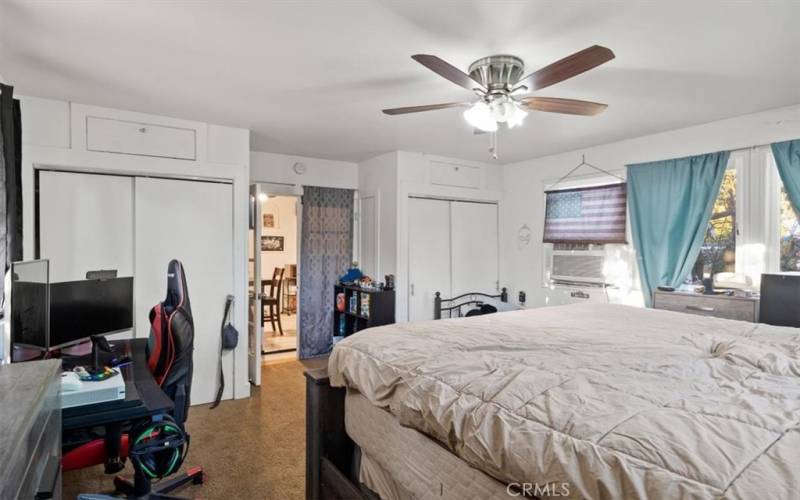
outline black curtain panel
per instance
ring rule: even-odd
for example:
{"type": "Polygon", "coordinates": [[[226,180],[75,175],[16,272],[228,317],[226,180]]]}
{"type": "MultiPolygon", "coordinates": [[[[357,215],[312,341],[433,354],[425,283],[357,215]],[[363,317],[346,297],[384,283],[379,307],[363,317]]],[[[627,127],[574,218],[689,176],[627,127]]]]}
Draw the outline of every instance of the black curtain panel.
{"type": "MultiPolygon", "coordinates": [[[[10,268],[11,262],[22,260],[22,197],[21,174],[21,112],[19,100],[13,99],[13,87],[0,83],[0,265],[4,266],[4,273],[10,268]]],[[[0,297],[4,297],[3,280],[0,280],[0,297]]]]}

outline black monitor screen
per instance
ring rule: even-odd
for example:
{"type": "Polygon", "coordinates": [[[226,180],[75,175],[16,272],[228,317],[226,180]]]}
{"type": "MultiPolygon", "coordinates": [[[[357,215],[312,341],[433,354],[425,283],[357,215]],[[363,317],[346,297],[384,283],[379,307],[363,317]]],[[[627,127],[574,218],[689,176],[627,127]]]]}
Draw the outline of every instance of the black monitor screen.
{"type": "Polygon", "coordinates": [[[46,333],[47,311],[47,284],[27,281],[18,281],[13,283],[11,295],[12,337],[12,342],[16,344],[22,344],[44,348],[47,347],[46,333]]]}
{"type": "Polygon", "coordinates": [[[12,267],[11,288],[9,295],[10,300],[12,343],[47,348],[47,327],[49,263],[47,260],[13,262],[12,267]]]}
{"type": "Polygon", "coordinates": [[[110,333],[133,328],[133,277],[124,277],[102,280],[88,280],[54,283],[50,283],[50,348],[75,342],[93,335],[110,333]]]}

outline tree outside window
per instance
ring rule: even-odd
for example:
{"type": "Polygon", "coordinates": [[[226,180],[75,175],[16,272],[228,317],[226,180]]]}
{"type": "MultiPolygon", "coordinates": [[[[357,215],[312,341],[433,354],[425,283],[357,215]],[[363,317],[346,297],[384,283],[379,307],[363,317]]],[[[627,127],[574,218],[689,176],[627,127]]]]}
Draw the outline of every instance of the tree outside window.
{"type": "Polygon", "coordinates": [[[736,238],[737,234],[736,217],[736,169],[728,169],[725,173],[712,213],[700,253],[693,269],[692,277],[695,282],[701,281],[705,271],[709,271],[713,274],[724,272],[735,272],[736,238]]]}
{"type": "Polygon", "coordinates": [[[782,186],[780,201],[780,267],[781,271],[800,271],[800,218],[791,203],[785,189],[782,186]]]}

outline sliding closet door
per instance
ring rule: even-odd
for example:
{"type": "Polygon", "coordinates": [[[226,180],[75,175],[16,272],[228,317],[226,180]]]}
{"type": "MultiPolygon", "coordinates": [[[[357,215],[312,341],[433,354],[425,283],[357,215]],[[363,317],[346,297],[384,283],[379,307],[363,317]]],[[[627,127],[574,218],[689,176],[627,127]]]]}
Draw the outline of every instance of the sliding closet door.
{"type": "Polygon", "coordinates": [[[410,198],[408,226],[409,230],[409,321],[419,321],[433,318],[435,292],[439,291],[443,297],[449,297],[451,293],[450,258],[450,202],[441,200],[410,198]]]}
{"type": "Polygon", "coordinates": [[[39,257],[50,260],[50,281],[55,282],[80,280],[85,279],[87,270],[116,269],[119,276],[133,276],[133,179],[129,177],[66,172],[40,171],[39,176],[39,190],[38,203],[39,225],[38,229],[39,257]]]}
{"type": "Polygon", "coordinates": [[[452,292],[454,296],[469,292],[498,293],[498,269],[499,265],[498,250],[498,216],[496,204],[465,202],[451,202],[452,279],[452,292]]]}
{"type": "MultiPolygon", "coordinates": [[[[233,293],[233,273],[232,250],[233,241],[232,186],[228,184],[147,178],[135,178],[135,213],[136,314],[138,319],[147,318],[151,307],[165,298],[168,262],[172,259],[179,259],[184,266],[195,326],[194,372],[191,399],[192,404],[212,402],[216,392],[218,372],[217,365],[220,343],[220,328],[226,295],[233,293]]],[[[225,354],[223,366],[226,383],[224,398],[231,398],[234,378],[232,350],[225,354]]],[[[137,322],[137,337],[146,337],[150,330],[146,320],[137,322]]],[[[234,307],[247,307],[245,303],[234,307]]]]}

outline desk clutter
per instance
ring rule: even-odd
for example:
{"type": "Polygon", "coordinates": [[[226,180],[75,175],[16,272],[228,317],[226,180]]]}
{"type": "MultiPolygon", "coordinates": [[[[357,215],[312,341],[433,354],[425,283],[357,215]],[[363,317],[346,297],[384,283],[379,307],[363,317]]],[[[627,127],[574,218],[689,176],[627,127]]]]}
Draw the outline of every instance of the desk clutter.
{"type": "MultiPolygon", "coordinates": [[[[24,438],[22,443],[6,442],[8,420],[0,419],[0,498],[61,498],[60,472],[104,464],[106,474],[122,471],[127,458],[133,463],[134,475],[132,482],[117,476],[113,482],[117,492],[131,498],[172,498],[168,493],[188,483],[200,484],[205,480],[202,467],[192,467],[186,473],[176,474],[188,454],[189,438],[184,426],[189,407],[193,367],[194,325],[184,270],[180,261],[172,260],[168,264],[166,298],[150,310],[150,339],[123,339],[110,344],[105,335],[132,328],[133,278],[116,278],[116,271],[89,272],[85,281],[50,283],[48,260],[14,263],[12,270],[11,307],[11,329],[15,363],[0,368],[0,417],[6,406],[33,404],[49,409],[48,416],[29,423],[31,428],[17,430],[24,438]],[[30,480],[22,483],[17,479],[29,473],[17,466],[5,468],[5,450],[17,452],[36,442],[43,442],[48,449],[38,453],[42,456],[29,462],[35,470],[30,480]],[[10,373],[38,373],[34,367],[51,368],[53,374],[40,381],[47,386],[38,389],[18,383],[5,393],[3,379],[10,373]],[[42,439],[25,438],[26,433],[47,432],[42,439]],[[3,476],[8,469],[16,474],[6,482],[3,476]],[[91,341],[91,353],[86,354],[87,339],[91,341]],[[47,404],[35,399],[50,396],[47,404]],[[174,476],[168,480],[151,483],[168,476],[174,476]],[[49,471],[51,461],[56,472],[49,471]],[[6,495],[8,487],[16,490],[6,495]]],[[[79,499],[118,498],[101,495],[78,495],[79,499]]]]}

